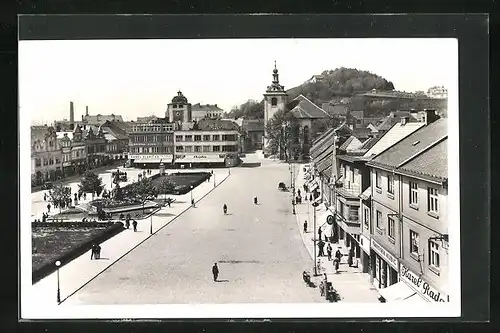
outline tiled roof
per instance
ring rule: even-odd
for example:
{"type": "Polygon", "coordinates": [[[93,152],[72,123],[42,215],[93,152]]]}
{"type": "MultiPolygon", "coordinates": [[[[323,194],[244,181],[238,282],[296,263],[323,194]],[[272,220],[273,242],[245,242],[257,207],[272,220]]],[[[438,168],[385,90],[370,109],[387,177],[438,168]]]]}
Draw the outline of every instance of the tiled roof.
{"type": "MultiPolygon", "coordinates": [[[[411,159],[424,151],[433,145],[447,137],[447,120],[442,118],[418,130],[407,136],[402,140],[396,144],[393,145],[381,153],[370,162],[370,164],[388,167],[391,168],[397,168],[407,163],[411,159]]],[[[412,123],[415,124],[424,124],[422,123],[412,123]]]]}
{"type": "Polygon", "coordinates": [[[359,128],[355,128],[351,131],[353,132],[352,135],[357,138],[363,140],[369,138],[371,135],[371,131],[369,128],[363,127],[357,127],[359,128]]]}
{"type": "Polygon", "coordinates": [[[314,149],[311,148],[310,154],[312,159],[316,158],[326,150],[330,149],[331,151],[334,140],[334,138],[335,134],[333,130],[331,133],[320,142],[314,146],[314,149]]]}
{"type": "Polygon", "coordinates": [[[326,139],[335,129],[331,128],[326,131],[322,133],[317,137],[313,140],[313,145],[311,148],[311,150],[315,149],[315,145],[319,144],[320,142],[321,141],[326,139]]]}
{"type": "Polygon", "coordinates": [[[107,121],[111,121],[115,120],[116,121],[123,122],[123,119],[121,115],[113,115],[115,114],[107,115],[103,115],[97,114],[99,115],[89,115],[84,117],[84,119],[88,124],[95,125],[99,125],[107,121]]]}
{"type": "Polygon", "coordinates": [[[71,131],[60,131],[62,132],[57,132],[57,138],[60,139],[64,138],[65,134],[66,134],[69,139],[72,139],[73,137],[73,132],[71,131]]]}
{"type": "Polygon", "coordinates": [[[446,138],[403,165],[398,170],[405,174],[419,176],[428,177],[432,180],[438,180],[442,181],[448,179],[448,161],[447,157],[448,155],[447,146],[448,142],[446,138]]]}
{"type": "Polygon", "coordinates": [[[102,125],[103,131],[110,134],[114,137],[119,140],[124,140],[129,138],[126,131],[121,128],[122,127],[115,125],[118,123],[114,122],[110,122],[108,121],[102,125]]]}
{"type": "Polygon", "coordinates": [[[215,119],[202,119],[197,123],[199,130],[209,131],[218,130],[239,130],[239,125],[234,122],[229,120],[215,119]]]}
{"type": "Polygon", "coordinates": [[[399,122],[400,122],[402,117],[410,117],[410,122],[414,122],[414,117],[412,117],[410,112],[408,111],[395,111],[397,112],[392,112],[386,117],[382,119],[380,123],[376,124],[375,123],[376,128],[380,131],[388,130],[395,124],[399,122]]]}
{"type": "Polygon", "coordinates": [[[403,125],[399,122],[398,122],[384,134],[380,138],[375,145],[368,150],[364,156],[369,156],[378,155],[419,129],[426,124],[422,122],[407,123],[403,125]]]}
{"type": "Polygon", "coordinates": [[[326,169],[322,171],[323,172],[321,173],[327,177],[331,178],[332,176],[332,165],[330,165],[330,166],[326,168],[326,169]]]}
{"type": "Polygon", "coordinates": [[[362,110],[352,110],[354,111],[350,111],[350,115],[358,119],[362,119],[364,116],[364,111],[362,110]]]}
{"type": "Polygon", "coordinates": [[[211,105],[210,104],[202,105],[199,103],[192,105],[192,111],[223,111],[222,109],[217,106],[217,104],[211,105]]]}
{"type": "Polygon", "coordinates": [[[332,166],[332,158],[326,158],[317,164],[317,168],[318,172],[322,173],[323,171],[327,169],[327,168],[332,166]]]}
{"type": "Polygon", "coordinates": [[[347,105],[344,105],[340,104],[336,105],[329,103],[322,103],[322,109],[326,112],[331,116],[340,115],[346,115],[348,110],[348,109],[347,105]]]}
{"type": "Polygon", "coordinates": [[[350,136],[339,148],[339,150],[347,150],[347,148],[351,143],[354,139],[354,136],[350,136]]]}
{"type": "Polygon", "coordinates": [[[314,119],[329,118],[330,116],[329,114],[319,107],[302,95],[299,95],[295,100],[299,101],[297,105],[291,110],[293,116],[298,119],[314,119]]]}

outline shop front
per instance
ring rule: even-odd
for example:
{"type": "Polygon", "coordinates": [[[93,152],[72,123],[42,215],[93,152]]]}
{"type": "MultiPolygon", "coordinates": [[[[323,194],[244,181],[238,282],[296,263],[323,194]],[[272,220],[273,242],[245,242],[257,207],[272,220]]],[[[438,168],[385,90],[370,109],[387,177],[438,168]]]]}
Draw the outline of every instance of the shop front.
{"type": "Polygon", "coordinates": [[[370,276],[371,276],[372,284],[378,289],[382,289],[390,286],[398,282],[398,261],[396,257],[390,253],[388,251],[372,238],[371,240],[370,247],[371,251],[370,252],[371,264],[372,270],[370,276]]]}
{"type": "Polygon", "coordinates": [[[423,300],[427,302],[449,302],[449,295],[447,295],[442,291],[439,290],[428,282],[422,274],[418,274],[412,270],[402,263],[400,263],[400,280],[412,289],[414,293],[411,298],[417,300],[423,300]]]}

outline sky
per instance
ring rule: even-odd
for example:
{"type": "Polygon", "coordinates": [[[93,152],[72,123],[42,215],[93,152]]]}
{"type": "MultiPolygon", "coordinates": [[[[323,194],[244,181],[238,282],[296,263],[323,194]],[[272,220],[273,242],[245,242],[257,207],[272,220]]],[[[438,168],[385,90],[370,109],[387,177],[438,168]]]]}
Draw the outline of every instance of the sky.
{"type": "Polygon", "coordinates": [[[200,39],[185,40],[133,40],[19,41],[19,112],[28,113],[32,124],[48,124],[56,120],[69,119],[69,103],[74,101],[76,121],[85,113],[85,106],[89,106],[89,114],[111,114],[122,115],[126,121],[153,114],[163,118],[168,104],[180,89],[191,104],[216,104],[226,111],[250,99],[261,100],[267,86],[271,84],[274,65],[276,60],[280,82],[287,90],[299,85],[322,71],[342,67],[355,68],[372,72],[392,81],[397,90],[408,91],[427,90],[430,86],[441,85],[452,87],[458,76],[458,42],[453,39],[200,39]]]}

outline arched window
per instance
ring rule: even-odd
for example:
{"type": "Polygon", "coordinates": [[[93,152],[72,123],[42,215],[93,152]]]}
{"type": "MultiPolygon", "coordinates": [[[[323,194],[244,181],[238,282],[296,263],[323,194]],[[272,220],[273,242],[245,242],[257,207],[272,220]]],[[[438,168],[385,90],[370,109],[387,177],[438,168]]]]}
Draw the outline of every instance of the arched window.
{"type": "Polygon", "coordinates": [[[277,106],[277,98],[275,97],[274,96],[271,100],[271,106],[277,106]]]}
{"type": "Polygon", "coordinates": [[[308,126],[304,126],[303,130],[304,144],[309,144],[309,131],[308,126]]]}

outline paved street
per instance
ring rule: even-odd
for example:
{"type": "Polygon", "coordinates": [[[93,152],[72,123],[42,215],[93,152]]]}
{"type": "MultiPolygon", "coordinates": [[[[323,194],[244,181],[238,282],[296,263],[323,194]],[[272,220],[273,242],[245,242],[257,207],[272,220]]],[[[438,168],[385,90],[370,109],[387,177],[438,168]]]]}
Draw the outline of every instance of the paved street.
{"type": "Polygon", "coordinates": [[[317,288],[307,288],[302,279],[301,272],[312,265],[312,261],[302,241],[295,218],[291,213],[290,194],[278,191],[277,184],[281,181],[289,182],[290,176],[287,165],[266,161],[261,168],[233,168],[229,178],[197,204],[196,208],[190,209],[102,273],[61,305],[90,304],[198,303],[301,302],[326,302],[320,296],[317,288]],[[217,261],[220,269],[219,282],[212,281],[211,266],[217,261]],[[222,210],[223,203],[228,204],[229,214],[224,216],[222,210]],[[260,204],[256,207],[253,202],[253,196],[258,196],[260,204]]]}

